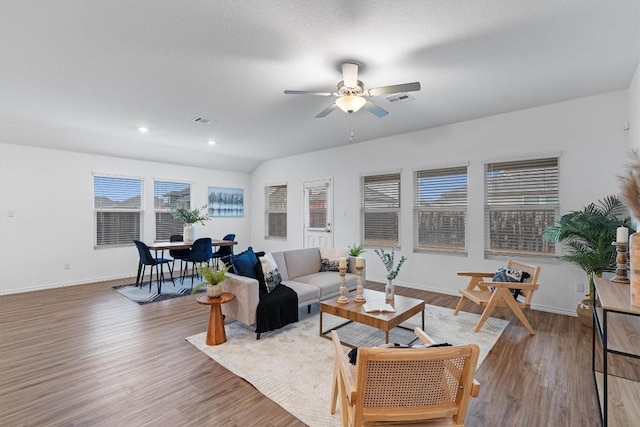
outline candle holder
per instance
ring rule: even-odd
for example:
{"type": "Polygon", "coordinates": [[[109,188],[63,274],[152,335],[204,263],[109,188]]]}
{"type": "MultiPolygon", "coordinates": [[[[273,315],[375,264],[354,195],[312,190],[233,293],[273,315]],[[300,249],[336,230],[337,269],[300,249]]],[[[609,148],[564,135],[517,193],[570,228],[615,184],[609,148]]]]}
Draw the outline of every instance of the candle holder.
{"type": "Polygon", "coordinates": [[[628,243],[624,242],[612,242],[612,245],[616,246],[616,250],[617,254],[616,259],[616,268],[615,272],[616,274],[614,278],[610,279],[613,282],[627,284],[631,283],[628,277],[627,261],[628,263],[627,251],[628,253],[628,243]]]}
{"type": "Polygon", "coordinates": [[[345,267],[339,267],[340,281],[339,296],[337,300],[337,303],[343,304],[347,304],[349,301],[346,295],[345,276],[347,268],[345,267]]]}
{"type": "Polygon", "coordinates": [[[357,294],[354,300],[354,301],[358,303],[362,303],[366,302],[366,300],[363,295],[363,279],[362,281],[363,266],[360,266],[356,265],[357,281],[357,294]]]}

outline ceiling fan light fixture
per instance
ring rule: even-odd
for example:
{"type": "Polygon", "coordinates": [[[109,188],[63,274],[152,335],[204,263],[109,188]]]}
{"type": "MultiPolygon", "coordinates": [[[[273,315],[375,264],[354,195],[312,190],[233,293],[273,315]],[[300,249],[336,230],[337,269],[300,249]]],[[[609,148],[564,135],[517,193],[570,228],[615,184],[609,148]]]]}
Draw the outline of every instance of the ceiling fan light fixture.
{"type": "Polygon", "coordinates": [[[343,111],[347,113],[352,113],[356,112],[364,106],[366,102],[365,98],[355,95],[346,95],[338,98],[335,102],[338,107],[343,111]]]}

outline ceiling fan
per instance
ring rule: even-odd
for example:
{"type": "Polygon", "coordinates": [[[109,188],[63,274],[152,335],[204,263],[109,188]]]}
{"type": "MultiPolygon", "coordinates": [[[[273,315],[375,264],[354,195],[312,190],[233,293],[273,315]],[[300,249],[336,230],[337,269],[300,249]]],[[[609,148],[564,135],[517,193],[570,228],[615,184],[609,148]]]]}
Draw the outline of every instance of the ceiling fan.
{"type": "Polygon", "coordinates": [[[338,97],[334,103],[315,116],[317,118],[325,117],[334,110],[338,108],[348,113],[353,113],[363,108],[378,117],[384,117],[389,113],[366,98],[371,97],[404,92],[419,91],[421,87],[419,82],[414,82],[374,88],[365,90],[363,82],[358,79],[358,64],[349,62],[345,62],[341,64],[342,68],[343,80],[337,84],[338,91],[336,93],[328,92],[285,90],[284,94],[325,96],[334,96],[338,97]]]}

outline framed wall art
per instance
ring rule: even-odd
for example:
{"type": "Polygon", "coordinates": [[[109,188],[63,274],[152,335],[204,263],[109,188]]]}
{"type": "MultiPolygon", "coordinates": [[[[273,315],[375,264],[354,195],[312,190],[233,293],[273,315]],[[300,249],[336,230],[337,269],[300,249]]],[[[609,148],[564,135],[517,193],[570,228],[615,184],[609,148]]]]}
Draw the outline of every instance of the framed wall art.
{"type": "Polygon", "coordinates": [[[244,209],[243,188],[209,187],[208,190],[208,203],[209,215],[213,217],[244,217],[244,209]]]}

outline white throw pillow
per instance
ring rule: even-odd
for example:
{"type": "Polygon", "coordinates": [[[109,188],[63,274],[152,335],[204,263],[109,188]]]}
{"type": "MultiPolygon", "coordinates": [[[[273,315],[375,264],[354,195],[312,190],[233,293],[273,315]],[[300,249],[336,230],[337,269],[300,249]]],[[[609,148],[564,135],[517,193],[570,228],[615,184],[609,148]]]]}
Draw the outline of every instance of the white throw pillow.
{"type": "Polygon", "coordinates": [[[262,257],[260,257],[260,260],[264,276],[266,288],[266,292],[270,292],[274,289],[281,283],[282,279],[277,267],[277,264],[271,253],[267,253],[262,257]]]}

